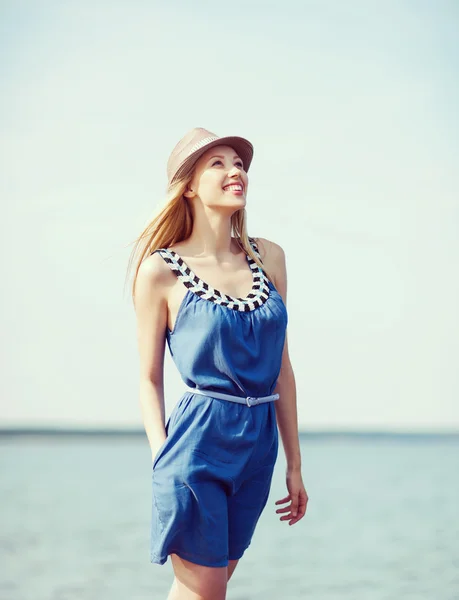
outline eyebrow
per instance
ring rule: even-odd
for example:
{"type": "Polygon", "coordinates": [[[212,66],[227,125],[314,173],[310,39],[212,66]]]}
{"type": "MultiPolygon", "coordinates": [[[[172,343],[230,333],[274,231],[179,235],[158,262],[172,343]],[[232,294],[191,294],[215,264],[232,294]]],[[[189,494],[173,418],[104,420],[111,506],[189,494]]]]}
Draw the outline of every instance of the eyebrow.
{"type": "MultiPolygon", "coordinates": [[[[224,159],[226,157],[222,155],[215,155],[208,159],[211,160],[216,157],[224,159]]],[[[242,160],[238,155],[234,155],[233,158],[234,159],[238,159],[242,161],[242,160]]]]}

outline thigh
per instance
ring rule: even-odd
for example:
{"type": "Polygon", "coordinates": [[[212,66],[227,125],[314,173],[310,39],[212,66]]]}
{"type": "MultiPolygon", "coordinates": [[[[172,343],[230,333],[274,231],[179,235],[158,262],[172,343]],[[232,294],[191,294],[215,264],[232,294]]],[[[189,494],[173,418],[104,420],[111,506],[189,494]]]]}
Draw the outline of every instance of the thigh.
{"type": "Polygon", "coordinates": [[[180,599],[193,600],[225,600],[227,584],[227,567],[210,567],[199,565],[184,559],[175,554],[170,555],[176,580],[177,595],[180,599]]]}
{"type": "Polygon", "coordinates": [[[234,572],[235,569],[239,561],[239,559],[235,559],[237,560],[229,560],[228,566],[227,568],[228,570],[227,579],[229,582],[229,580],[234,572]]]}

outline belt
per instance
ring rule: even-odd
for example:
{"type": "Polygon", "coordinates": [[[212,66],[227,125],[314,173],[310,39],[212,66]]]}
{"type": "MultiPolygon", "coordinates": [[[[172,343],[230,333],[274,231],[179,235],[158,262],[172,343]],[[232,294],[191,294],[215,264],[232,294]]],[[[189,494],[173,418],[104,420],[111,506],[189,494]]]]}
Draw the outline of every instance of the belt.
{"type": "Polygon", "coordinates": [[[192,393],[207,396],[214,398],[220,399],[227,400],[238,403],[245,404],[250,407],[255,405],[279,399],[279,394],[277,393],[272,395],[260,397],[244,397],[236,396],[214,391],[196,388],[188,387],[188,391],[192,393]]]}

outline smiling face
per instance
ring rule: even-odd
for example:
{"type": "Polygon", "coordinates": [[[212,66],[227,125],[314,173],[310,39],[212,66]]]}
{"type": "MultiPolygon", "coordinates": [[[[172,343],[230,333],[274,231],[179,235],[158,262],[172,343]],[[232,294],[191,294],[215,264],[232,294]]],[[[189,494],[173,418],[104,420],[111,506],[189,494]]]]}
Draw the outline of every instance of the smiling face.
{"type": "Polygon", "coordinates": [[[192,192],[185,192],[185,196],[191,199],[199,198],[204,205],[211,207],[231,208],[233,213],[246,205],[246,196],[248,185],[248,176],[244,169],[243,163],[233,148],[229,146],[222,145],[210,148],[200,157],[195,166],[194,174],[189,186],[192,192]]]}

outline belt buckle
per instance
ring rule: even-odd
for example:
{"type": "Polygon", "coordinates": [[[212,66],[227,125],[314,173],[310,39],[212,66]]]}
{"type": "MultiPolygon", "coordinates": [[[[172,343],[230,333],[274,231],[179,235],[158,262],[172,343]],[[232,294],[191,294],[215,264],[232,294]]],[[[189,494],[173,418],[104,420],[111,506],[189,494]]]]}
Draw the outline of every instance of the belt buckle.
{"type": "Polygon", "coordinates": [[[253,406],[257,404],[258,398],[254,397],[252,397],[248,396],[247,398],[246,396],[246,403],[249,407],[253,406]]]}

